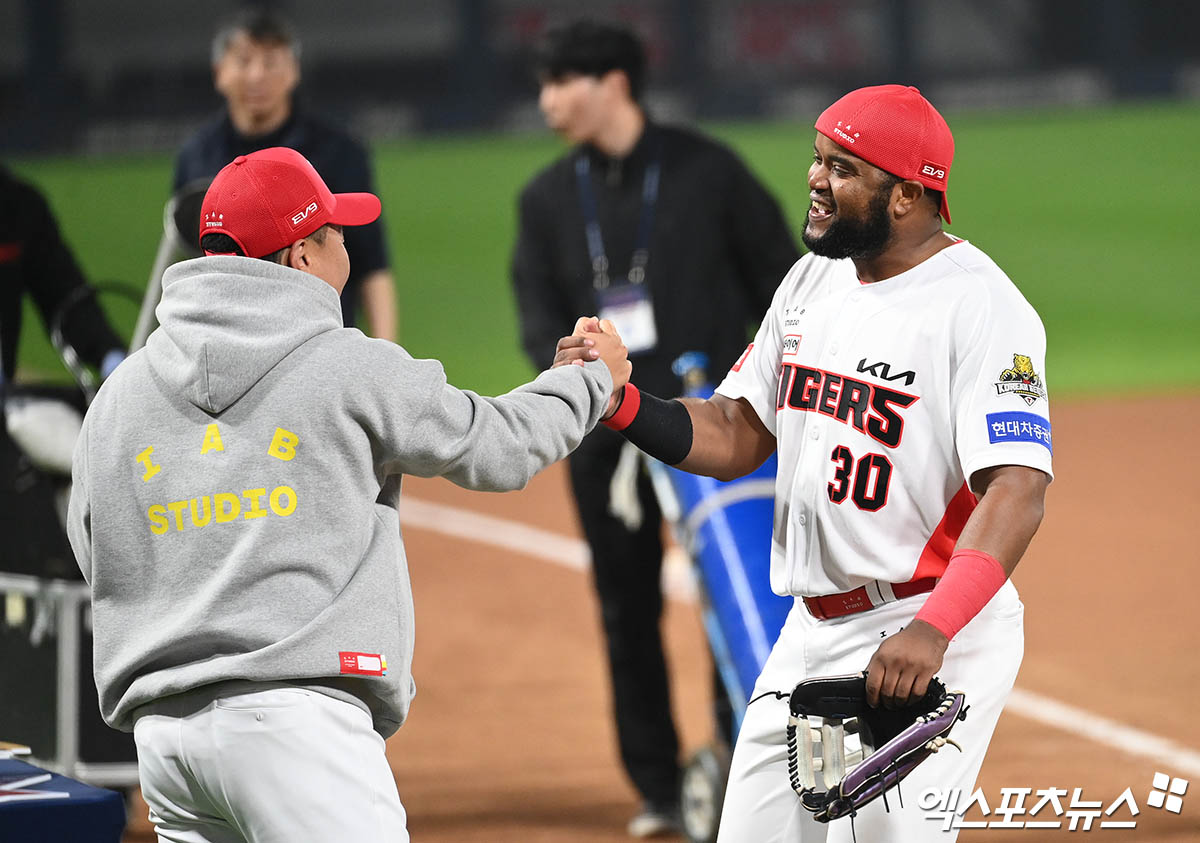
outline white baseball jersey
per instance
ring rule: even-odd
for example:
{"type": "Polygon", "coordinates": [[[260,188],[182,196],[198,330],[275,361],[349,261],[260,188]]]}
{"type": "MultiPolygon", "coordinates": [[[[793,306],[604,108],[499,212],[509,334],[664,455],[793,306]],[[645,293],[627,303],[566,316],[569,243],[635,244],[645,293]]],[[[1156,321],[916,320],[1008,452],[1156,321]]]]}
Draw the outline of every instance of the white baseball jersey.
{"type": "Polygon", "coordinates": [[[846,591],[875,582],[888,584],[941,575],[976,501],[966,482],[978,469],[1007,464],[1029,466],[1051,474],[1052,443],[1044,373],[1045,333],[1038,315],[992,259],[961,239],[910,270],[880,282],[861,284],[852,261],[806,255],[792,267],[780,286],[752,344],[715,391],[732,399],[745,398],[777,440],[778,467],[771,569],[771,589],[781,595],[816,596],[846,591]]]}

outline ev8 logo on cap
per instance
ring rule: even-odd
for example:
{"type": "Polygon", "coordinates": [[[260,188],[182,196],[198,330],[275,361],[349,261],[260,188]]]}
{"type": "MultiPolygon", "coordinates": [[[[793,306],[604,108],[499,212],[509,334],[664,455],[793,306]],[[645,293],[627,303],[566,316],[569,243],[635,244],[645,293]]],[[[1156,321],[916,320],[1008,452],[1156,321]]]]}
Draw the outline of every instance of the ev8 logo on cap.
{"type": "Polygon", "coordinates": [[[273,253],[309,235],[325,224],[348,226],[365,225],[379,218],[381,201],[371,193],[332,193],[308,160],[295,150],[285,147],[273,147],[235,158],[219,172],[208,189],[202,203],[200,236],[215,230],[231,237],[248,257],[259,258],[273,253]]]}
{"type": "Polygon", "coordinates": [[[308,204],[304,209],[293,215],[291,219],[292,225],[298,227],[308,218],[310,214],[317,212],[319,208],[317,203],[314,201],[308,204]]]}
{"type": "Polygon", "coordinates": [[[904,180],[913,180],[942,193],[940,214],[946,222],[950,222],[946,189],[954,153],[953,137],[945,120],[915,87],[896,85],[883,85],[861,88],[846,94],[823,112],[815,123],[816,130],[858,157],[904,180]]]}

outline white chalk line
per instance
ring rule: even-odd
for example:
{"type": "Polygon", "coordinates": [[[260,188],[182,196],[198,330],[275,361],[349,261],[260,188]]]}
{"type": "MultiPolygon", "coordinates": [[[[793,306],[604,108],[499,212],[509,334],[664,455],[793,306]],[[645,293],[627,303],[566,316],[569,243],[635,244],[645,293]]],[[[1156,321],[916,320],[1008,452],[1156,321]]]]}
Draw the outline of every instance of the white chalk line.
{"type": "Polygon", "coordinates": [[[1176,773],[1183,772],[1200,778],[1200,752],[1169,739],[1087,711],[1028,690],[1014,688],[1006,705],[1006,710],[1042,724],[1110,747],[1132,755],[1148,758],[1162,766],[1162,772],[1176,773]]]}
{"type": "MultiPolygon", "coordinates": [[[[577,571],[586,571],[590,564],[590,550],[583,540],[506,519],[466,509],[410,497],[401,498],[400,510],[401,522],[406,529],[423,529],[460,539],[493,546],[530,556],[577,571]]],[[[680,548],[673,546],[665,554],[662,577],[664,594],[670,598],[694,603],[698,596],[689,558],[680,548]]]]}
{"type": "MultiPolygon", "coordinates": [[[[406,529],[426,530],[515,552],[578,571],[586,571],[591,554],[584,540],[471,510],[405,496],[400,505],[401,522],[406,529]]],[[[1162,772],[1187,773],[1200,778],[1200,752],[1175,741],[1021,688],[1013,688],[1005,710],[1044,725],[1129,754],[1153,760],[1164,768],[1162,772]]],[[[663,589],[668,597],[686,602],[696,602],[698,595],[690,561],[681,548],[672,546],[663,562],[663,589]]]]}

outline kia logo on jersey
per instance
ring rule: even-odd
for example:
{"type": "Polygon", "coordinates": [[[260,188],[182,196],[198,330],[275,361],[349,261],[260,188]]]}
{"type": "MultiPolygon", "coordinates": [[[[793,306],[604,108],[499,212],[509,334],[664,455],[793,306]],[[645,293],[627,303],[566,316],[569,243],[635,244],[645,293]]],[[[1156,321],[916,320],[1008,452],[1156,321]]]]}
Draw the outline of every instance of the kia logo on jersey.
{"type": "Polygon", "coordinates": [[[867,358],[862,358],[857,365],[857,372],[862,373],[869,373],[874,377],[889,381],[904,379],[906,385],[911,386],[916,377],[915,372],[908,370],[891,375],[890,363],[881,361],[867,366],[867,358]]]}
{"type": "Polygon", "coordinates": [[[824,414],[855,428],[889,448],[895,448],[900,444],[904,421],[900,411],[918,401],[919,397],[865,382],[846,376],[813,368],[783,362],[781,367],[776,406],[777,412],[787,409],[824,414]]]}

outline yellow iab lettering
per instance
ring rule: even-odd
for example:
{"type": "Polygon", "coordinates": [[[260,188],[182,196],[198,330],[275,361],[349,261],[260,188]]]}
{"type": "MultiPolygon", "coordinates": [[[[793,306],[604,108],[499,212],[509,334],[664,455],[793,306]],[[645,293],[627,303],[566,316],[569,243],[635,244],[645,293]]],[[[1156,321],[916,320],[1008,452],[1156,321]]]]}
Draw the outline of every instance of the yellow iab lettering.
{"type": "Polygon", "coordinates": [[[183,531],[183,513],[186,509],[188,505],[188,501],[176,501],[167,504],[167,509],[173,513],[175,519],[176,531],[183,531]]]}
{"type": "Polygon", "coordinates": [[[297,497],[295,492],[292,488],[282,485],[274,488],[271,493],[269,500],[269,504],[272,511],[278,516],[285,517],[290,515],[295,510],[297,503],[297,497]],[[286,495],[288,505],[284,506],[281,500],[286,495]]]}
{"type": "Polygon", "coordinates": [[[210,499],[207,495],[200,498],[192,498],[190,502],[190,515],[192,525],[196,527],[202,527],[208,524],[212,517],[212,511],[210,503],[210,499]],[[197,511],[197,505],[198,501],[203,503],[203,518],[201,519],[197,511]]]}
{"type": "Polygon", "coordinates": [[[238,496],[231,493],[218,492],[213,494],[213,505],[216,523],[226,523],[234,520],[239,516],[241,504],[238,496]]]}
{"type": "Polygon", "coordinates": [[[277,426],[268,450],[268,454],[281,460],[288,461],[294,458],[299,441],[298,435],[277,426]]]}
{"type": "Polygon", "coordinates": [[[156,504],[149,507],[147,514],[150,524],[150,529],[153,534],[158,535],[163,535],[169,528],[169,523],[165,516],[167,511],[165,506],[156,504]]]}
{"type": "Polygon", "coordinates": [[[207,426],[201,448],[201,454],[204,454],[211,450],[220,451],[224,450],[219,428],[216,423],[212,423],[207,426]]]}
{"type": "Polygon", "coordinates": [[[148,482],[153,476],[161,471],[161,466],[152,462],[151,457],[154,451],[154,446],[148,446],[134,458],[146,468],[142,478],[144,482],[148,482]]]}
{"type": "Polygon", "coordinates": [[[243,490],[242,495],[250,504],[243,517],[247,520],[266,516],[268,513],[261,505],[261,499],[267,493],[265,488],[243,490]]]}

